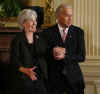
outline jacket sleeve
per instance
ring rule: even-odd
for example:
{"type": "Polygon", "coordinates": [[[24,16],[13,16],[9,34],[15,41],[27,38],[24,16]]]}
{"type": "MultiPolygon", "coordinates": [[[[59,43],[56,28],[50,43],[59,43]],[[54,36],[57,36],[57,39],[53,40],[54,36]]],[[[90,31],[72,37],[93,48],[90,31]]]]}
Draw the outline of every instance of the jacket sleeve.
{"type": "Polygon", "coordinates": [[[21,61],[21,57],[22,59],[20,52],[21,54],[21,50],[20,47],[21,49],[20,45],[21,47],[20,42],[18,39],[14,39],[11,44],[10,55],[10,62],[13,68],[15,68],[15,70],[18,70],[20,66],[21,67],[23,65],[21,61]]]}
{"type": "MultiPolygon", "coordinates": [[[[77,48],[75,52],[73,53],[66,53],[65,59],[64,60],[68,59],[67,60],[67,61],[72,62],[83,62],[85,59],[86,54],[85,49],[85,44],[84,35],[84,31],[80,29],[80,31],[78,31],[78,37],[77,35],[78,39],[77,48]]],[[[73,48],[74,50],[74,47],[73,48]]]]}

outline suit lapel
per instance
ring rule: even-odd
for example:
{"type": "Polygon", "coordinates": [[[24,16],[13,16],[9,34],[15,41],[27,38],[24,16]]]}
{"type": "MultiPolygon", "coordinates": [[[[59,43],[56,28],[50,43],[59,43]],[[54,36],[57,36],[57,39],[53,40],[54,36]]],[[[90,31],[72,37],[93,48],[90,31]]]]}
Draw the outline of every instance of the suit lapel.
{"type": "Polygon", "coordinates": [[[73,34],[73,30],[72,26],[70,26],[67,34],[65,42],[66,41],[68,41],[72,38],[73,34]]]}
{"type": "Polygon", "coordinates": [[[56,28],[58,28],[56,30],[58,38],[59,36],[60,41],[62,41],[62,39],[58,26],[58,24],[56,28]]]}
{"type": "Polygon", "coordinates": [[[64,44],[60,33],[57,23],[54,27],[55,36],[57,37],[55,37],[57,41],[55,41],[59,43],[57,43],[58,45],[59,46],[63,46],[64,44]]]}
{"type": "Polygon", "coordinates": [[[67,38],[65,42],[65,46],[68,52],[68,53],[72,53],[72,50],[76,48],[77,41],[77,37],[75,31],[76,33],[76,31],[73,26],[70,26],[68,32],[67,38]]]}

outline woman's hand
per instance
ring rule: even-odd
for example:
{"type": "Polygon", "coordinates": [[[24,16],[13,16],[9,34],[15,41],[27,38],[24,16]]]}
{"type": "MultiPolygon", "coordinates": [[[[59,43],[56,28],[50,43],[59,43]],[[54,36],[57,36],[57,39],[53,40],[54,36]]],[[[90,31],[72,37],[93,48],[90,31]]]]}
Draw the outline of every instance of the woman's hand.
{"type": "Polygon", "coordinates": [[[33,80],[37,80],[36,74],[37,73],[33,71],[36,69],[36,66],[32,67],[34,68],[29,68],[21,67],[20,66],[19,71],[25,73],[29,78],[33,80]]]}

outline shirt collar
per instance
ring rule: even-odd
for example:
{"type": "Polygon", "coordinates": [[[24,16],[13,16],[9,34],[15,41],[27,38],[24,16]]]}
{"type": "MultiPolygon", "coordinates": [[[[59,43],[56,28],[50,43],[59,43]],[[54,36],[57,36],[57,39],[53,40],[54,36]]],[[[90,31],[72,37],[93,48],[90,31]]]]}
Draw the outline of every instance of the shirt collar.
{"type": "MultiPolygon", "coordinates": [[[[62,28],[60,24],[58,24],[59,31],[62,32],[64,30],[63,27],[62,28]]],[[[67,33],[69,28],[66,28],[65,31],[67,33]]]]}

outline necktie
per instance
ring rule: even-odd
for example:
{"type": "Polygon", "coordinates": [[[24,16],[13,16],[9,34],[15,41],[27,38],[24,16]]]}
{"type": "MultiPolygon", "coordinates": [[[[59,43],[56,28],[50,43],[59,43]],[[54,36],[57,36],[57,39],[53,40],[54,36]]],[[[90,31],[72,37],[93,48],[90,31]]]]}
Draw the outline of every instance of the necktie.
{"type": "Polygon", "coordinates": [[[67,31],[63,30],[63,39],[62,37],[63,41],[64,42],[66,38],[66,32],[67,31]]]}

